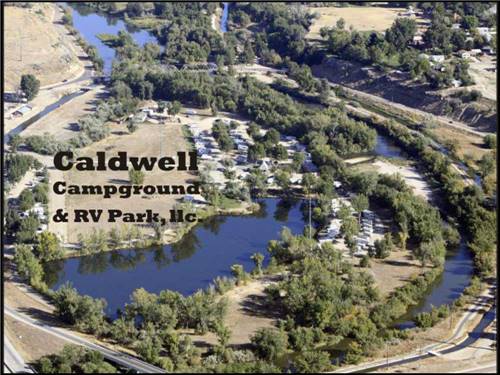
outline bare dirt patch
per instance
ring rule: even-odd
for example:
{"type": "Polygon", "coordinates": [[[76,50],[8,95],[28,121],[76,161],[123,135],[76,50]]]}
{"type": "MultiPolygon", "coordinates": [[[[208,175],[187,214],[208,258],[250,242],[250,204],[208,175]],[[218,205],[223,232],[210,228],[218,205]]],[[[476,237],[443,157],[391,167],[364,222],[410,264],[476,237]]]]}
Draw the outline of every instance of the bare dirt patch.
{"type": "Polygon", "coordinates": [[[74,47],[70,44],[70,39],[57,29],[61,25],[55,25],[54,21],[60,18],[60,13],[55,4],[45,3],[31,3],[29,7],[25,8],[10,6],[4,7],[6,21],[4,26],[5,38],[5,68],[4,77],[6,91],[14,90],[19,84],[21,75],[30,73],[35,75],[41,82],[42,86],[52,84],[75,76],[83,72],[83,65],[76,55],[74,47]]]}

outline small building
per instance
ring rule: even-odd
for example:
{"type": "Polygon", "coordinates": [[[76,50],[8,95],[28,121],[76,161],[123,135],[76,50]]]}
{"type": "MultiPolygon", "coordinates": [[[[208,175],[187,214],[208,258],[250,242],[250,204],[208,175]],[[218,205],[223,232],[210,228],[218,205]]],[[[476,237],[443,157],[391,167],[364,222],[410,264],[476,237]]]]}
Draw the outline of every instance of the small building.
{"type": "Polygon", "coordinates": [[[480,49],[471,49],[470,54],[472,55],[470,56],[474,56],[481,55],[482,54],[482,50],[480,49]]]}
{"type": "Polygon", "coordinates": [[[23,116],[32,110],[32,107],[29,105],[24,105],[20,107],[20,108],[13,112],[13,115],[17,117],[23,116]]]}
{"type": "Polygon", "coordinates": [[[455,23],[451,25],[451,27],[453,30],[457,30],[461,28],[461,25],[459,23],[455,23]]]}
{"type": "Polygon", "coordinates": [[[456,88],[461,86],[462,85],[462,81],[457,79],[453,79],[451,82],[452,86],[456,88]]]}
{"type": "Polygon", "coordinates": [[[263,160],[259,166],[258,169],[264,172],[269,172],[271,169],[271,167],[267,161],[263,160]]]}

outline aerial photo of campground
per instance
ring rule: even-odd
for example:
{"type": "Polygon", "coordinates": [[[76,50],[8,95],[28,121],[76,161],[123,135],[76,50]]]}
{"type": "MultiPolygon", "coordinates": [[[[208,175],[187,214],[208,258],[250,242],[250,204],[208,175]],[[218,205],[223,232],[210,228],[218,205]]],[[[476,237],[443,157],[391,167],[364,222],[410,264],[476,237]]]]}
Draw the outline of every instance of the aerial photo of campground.
{"type": "Polygon", "coordinates": [[[3,371],[9,373],[496,373],[497,213],[497,2],[305,2],[49,2],[2,2],[3,208],[2,235],[3,371]]]}

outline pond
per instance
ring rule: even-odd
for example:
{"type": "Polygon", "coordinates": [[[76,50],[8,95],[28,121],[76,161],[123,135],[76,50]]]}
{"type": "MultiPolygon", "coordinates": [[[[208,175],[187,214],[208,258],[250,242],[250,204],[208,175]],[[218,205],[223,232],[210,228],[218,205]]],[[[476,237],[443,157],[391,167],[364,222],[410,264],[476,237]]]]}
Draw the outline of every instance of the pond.
{"type": "Polygon", "coordinates": [[[394,143],[391,139],[378,133],[377,132],[376,143],[373,153],[377,155],[382,156],[389,158],[400,159],[405,159],[404,153],[401,148],[394,143]]]}
{"type": "Polygon", "coordinates": [[[265,199],[260,202],[261,209],[255,214],[248,216],[216,216],[198,224],[177,243],[157,248],[113,251],[95,255],[50,262],[45,265],[46,280],[50,288],[56,289],[69,280],[79,293],[106,299],[108,303],[107,313],[114,318],[117,308],[123,308],[133,290],[142,287],[148,291],[157,293],[165,289],[171,289],[186,295],[207,287],[216,276],[231,276],[230,267],[234,264],[242,264],[246,271],[251,271],[254,265],[250,257],[254,252],[260,252],[266,256],[264,264],[268,261],[267,245],[269,240],[278,239],[282,228],[286,226],[295,234],[302,233],[304,226],[303,216],[300,207],[300,202],[287,202],[276,199],[265,199]]]}
{"type": "Polygon", "coordinates": [[[113,60],[115,56],[115,52],[113,48],[107,46],[96,36],[100,33],[117,35],[119,31],[126,31],[130,33],[136,43],[141,46],[147,43],[156,43],[157,41],[153,35],[147,31],[136,28],[125,23],[122,19],[99,13],[95,13],[95,9],[78,4],[70,3],[73,10],[73,25],[88,42],[96,47],[100,56],[104,61],[104,66],[103,70],[105,74],[110,74],[113,60]]]}

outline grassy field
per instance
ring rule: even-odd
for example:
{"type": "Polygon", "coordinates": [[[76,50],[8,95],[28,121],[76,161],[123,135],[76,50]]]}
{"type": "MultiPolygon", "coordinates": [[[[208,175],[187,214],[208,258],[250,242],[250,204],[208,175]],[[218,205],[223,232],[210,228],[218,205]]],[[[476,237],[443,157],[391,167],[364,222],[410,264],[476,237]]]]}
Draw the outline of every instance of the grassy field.
{"type": "Polygon", "coordinates": [[[30,73],[36,75],[42,86],[52,84],[77,75],[83,68],[83,64],[78,58],[69,39],[61,33],[62,26],[57,26],[53,23],[59,16],[55,4],[41,3],[33,3],[31,8],[24,8],[9,6],[4,6],[5,16],[4,35],[5,69],[4,73],[5,87],[7,91],[15,89],[19,84],[21,75],[30,73]]]}
{"type": "Polygon", "coordinates": [[[330,27],[335,26],[336,22],[341,18],[345,19],[346,28],[352,27],[357,30],[362,31],[367,31],[371,30],[380,31],[384,31],[390,27],[400,12],[404,12],[404,9],[400,8],[370,7],[337,7],[332,6],[328,7],[309,7],[310,13],[317,13],[318,17],[314,20],[307,37],[311,39],[317,39],[321,38],[319,32],[322,27],[330,27]]]}

